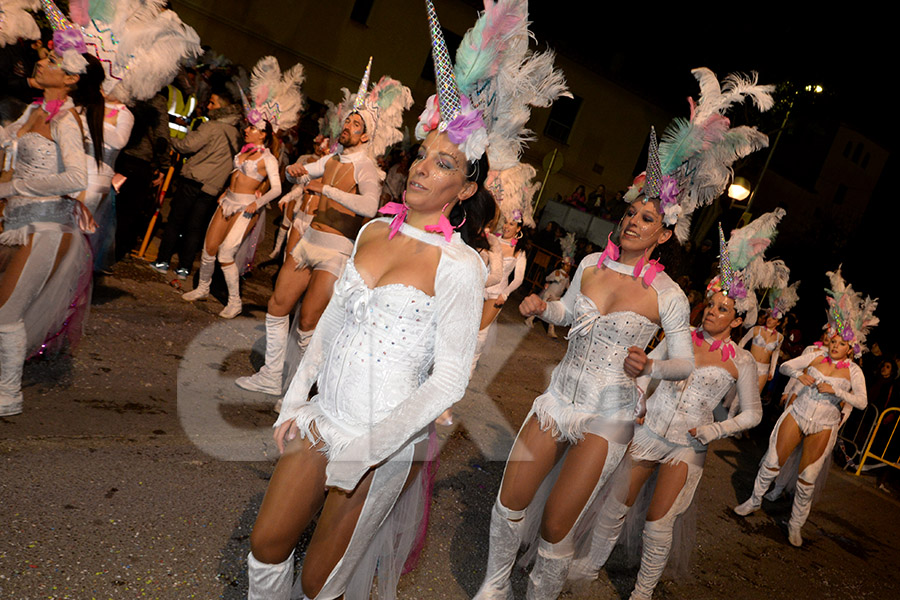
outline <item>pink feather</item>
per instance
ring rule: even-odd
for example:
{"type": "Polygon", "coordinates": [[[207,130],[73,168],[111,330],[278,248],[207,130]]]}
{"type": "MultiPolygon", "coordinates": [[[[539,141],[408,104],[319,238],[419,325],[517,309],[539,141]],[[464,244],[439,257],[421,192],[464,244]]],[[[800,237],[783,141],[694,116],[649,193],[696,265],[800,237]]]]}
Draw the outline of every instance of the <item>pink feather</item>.
{"type": "Polygon", "coordinates": [[[89,0],[70,0],[69,5],[70,16],[73,21],[82,26],[86,26],[89,21],[89,0]]]}
{"type": "Polygon", "coordinates": [[[493,41],[498,40],[505,40],[521,23],[527,11],[527,3],[513,0],[501,0],[497,2],[493,0],[486,0],[484,5],[485,11],[486,23],[481,35],[481,47],[483,48],[493,41]]]}

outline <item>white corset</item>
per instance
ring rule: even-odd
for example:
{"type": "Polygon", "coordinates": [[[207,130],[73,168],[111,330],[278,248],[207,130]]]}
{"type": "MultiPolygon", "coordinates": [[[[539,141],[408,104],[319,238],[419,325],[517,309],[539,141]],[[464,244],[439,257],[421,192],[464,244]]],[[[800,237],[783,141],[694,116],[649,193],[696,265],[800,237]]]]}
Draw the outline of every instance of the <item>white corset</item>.
{"type": "Polygon", "coordinates": [[[342,290],[334,290],[347,298],[343,326],[334,341],[318,380],[319,390],[317,400],[322,411],[350,430],[365,431],[385,417],[425,380],[433,362],[436,326],[434,298],[416,288],[398,283],[369,289],[359,274],[351,257],[347,264],[345,277],[340,280],[342,290]]]}
{"type": "Polygon", "coordinates": [[[659,436],[679,445],[695,445],[695,438],[688,433],[690,429],[713,423],[713,410],[736,381],[726,369],[718,366],[708,365],[696,368],[687,380],[679,381],[661,381],[654,394],[647,400],[647,413],[643,424],[659,436]]]}
{"type": "Polygon", "coordinates": [[[553,372],[548,392],[574,405],[579,412],[588,412],[618,420],[632,419],[637,398],[637,389],[634,380],[625,374],[623,365],[630,346],[645,348],[659,327],[642,315],[629,311],[619,311],[603,315],[599,312],[591,299],[579,292],[575,302],[574,323],[567,337],[569,341],[566,356],[553,372]]]}
{"type": "MultiPolygon", "coordinates": [[[[832,427],[838,424],[841,419],[840,405],[841,401],[835,394],[820,393],[815,386],[803,386],[797,397],[791,406],[791,411],[798,423],[816,426],[820,429],[832,427]],[[801,419],[805,423],[800,423],[801,419]]],[[[851,386],[850,380],[845,378],[825,376],[813,366],[809,366],[806,371],[817,383],[828,383],[836,390],[850,391],[851,386]]]]}
{"type": "MultiPolygon", "coordinates": [[[[74,225],[73,200],[54,196],[9,196],[5,213],[5,230],[13,230],[35,222],[49,222],[67,225],[74,225]]],[[[58,147],[54,141],[34,132],[28,132],[18,138],[15,149],[17,153],[15,167],[15,177],[36,180],[58,174],[61,164],[58,147]]]]}

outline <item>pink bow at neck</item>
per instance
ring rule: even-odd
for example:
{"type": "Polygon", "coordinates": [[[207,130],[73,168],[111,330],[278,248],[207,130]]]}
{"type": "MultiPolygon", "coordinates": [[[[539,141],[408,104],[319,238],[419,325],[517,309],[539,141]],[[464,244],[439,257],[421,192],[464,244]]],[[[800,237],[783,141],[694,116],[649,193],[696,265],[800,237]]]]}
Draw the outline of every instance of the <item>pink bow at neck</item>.
{"type": "Polygon", "coordinates": [[[35,105],[41,105],[39,106],[49,114],[45,122],[48,123],[55,117],[65,102],[65,100],[45,100],[42,98],[36,98],[34,102],[35,105]]]}
{"type": "Polygon", "coordinates": [[[454,229],[447,217],[442,212],[437,225],[427,225],[423,228],[428,232],[440,233],[444,235],[446,241],[450,243],[454,230],[454,229]]]}
{"type": "MultiPolygon", "coordinates": [[[[721,361],[726,362],[737,355],[733,344],[729,341],[724,341],[716,339],[710,343],[709,353],[721,348],[721,361]]],[[[701,329],[695,329],[692,334],[692,336],[697,347],[701,347],[705,339],[705,337],[701,329]]]]}
{"type": "Polygon", "coordinates": [[[251,152],[259,150],[261,153],[265,147],[255,144],[249,143],[243,146],[240,152],[242,154],[247,152],[251,152]]]}
{"type": "Polygon", "coordinates": [[[849,368],[850,361],[846,360],[841,360],[834,363],[830,356],[826,355],[823,358],[823,362],[830,364],[834,364],[837,369],[849,368]]]}
{"type": "Polygon", "coordinates": [[[611,232],[608,236],[607,244],[600,256],[598,262],[597,267],[602,269],[604,261],[607,257],[614,261],[618,260],[620,254],[619,249],[615,244],[611,242],[611,232]]]}
{"type": "Polygon", "coordinates": [[[387,215],[395,215],[389,226],[390,230],[389,235],[389,239],[392,239],[400,230],[406,218],[408,210],[408,206],[403,203],[393,202],[389,202],[383,207],[378,212],[387,215]]]}
{"type": "Polygon", "coordinates": [[[658,274],[664,271],[664,266],[655,259],[647,261],[645,256],[641,256],[635,265],[633,274],[635,278],[639,277],[646,264],[647,269],[643,274],[643,281],[647,286],[651,285],[657,274],[658,274]]]}

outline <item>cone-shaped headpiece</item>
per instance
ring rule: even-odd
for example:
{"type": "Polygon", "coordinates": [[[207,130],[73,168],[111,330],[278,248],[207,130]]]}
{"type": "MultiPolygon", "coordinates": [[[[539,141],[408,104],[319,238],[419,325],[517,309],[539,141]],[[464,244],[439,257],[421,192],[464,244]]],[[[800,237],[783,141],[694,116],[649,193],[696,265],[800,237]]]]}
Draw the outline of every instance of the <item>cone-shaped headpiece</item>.
{"type": "Polygon", "coordinates": [[[460,114],[460,93],[457,85],[452,63],[432,1],[426,0],[426,8],[430,33],[439,107],[441,120],[439,130],[444,131],[449,123],[460,114]]]}
{"type": "Polygon", "coordinates": [[[656,199],[660,197],[662,184],[662,174],[659,155],[659,150],[655,128],[651,126],[650,139],[648,149],[648,159],[647,163],[645,184],[643,188],[645,199],[656,199]]]}
{"type": "Polygon", "coordinates": [[[373,58],[370,56],[368,63],[358,90],[356,98],[354,102],[354,108],[359,109],[365,106],[366,97],[367,97],[373,58]]]}

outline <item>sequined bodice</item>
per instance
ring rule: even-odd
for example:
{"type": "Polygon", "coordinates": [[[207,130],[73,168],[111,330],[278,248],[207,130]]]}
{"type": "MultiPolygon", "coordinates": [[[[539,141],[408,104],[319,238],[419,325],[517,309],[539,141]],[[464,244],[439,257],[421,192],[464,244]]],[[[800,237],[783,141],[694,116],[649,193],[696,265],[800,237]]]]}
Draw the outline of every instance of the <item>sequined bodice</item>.
{"type": "Polygon", "coordinates": [[[346,297],[343,326],[335,340],[319,378],[319,403],[323,411],[338,421],[352,428],[360,428],[380,421],[396,406],[410,395],[426,378],[433,363],[436,325],[435,314],[435,299],[417,288],[401,284],[392,284],[369,289],[356,269],[352,257],[347,263],[345,276],[337,283],[344,289],[334,291],[346,297]]]}
{"type": "MultiPolygon", "coordinates": [[[[822,425],[833,425],[840,422],[840,406],[841,400],[834,394],[820,393],[816,386],[803,386],[791,407],[797,416],[822,425]]],[[[850,391],[851,386],[850,380],[842,377],[826,376],[813,366],[809,366],[805,371],[818,383],[828,383],[836,390],[850,391]]]]}
{"type": "Polygon", "coordinates": [[[687,431],[694,428],[714,422],[712,412],[735,382],[735,378],[723,367],[709,365],[696,368],[685,381],[661,381],[655,392],[647,401],[647,410],[644,425],[656,434],[678,444],[691,445],[693,437],[687,431]]]}
{"type": "Polygon", "coordinates": [[[621,311],[602,315],[589,297],[579,293],[575,301],[574,322],[567,337],[569,341],[565,357],[553,372],[549,392],[576,405],[579,411],[588,411],[612,418],[630,419],[633,413],[637,396],[635,381],[626,375],[623,368],[628,348],[634,346],[645,348],[659,327],[643,316],[630,311],[621,311]]]}
{"type": "Polygon", "coordinates": [[[62,161],[58,155],[58,146],[54,141],[36,132],[27,132],[17,139],[16,178],[37,178],[58,173],[62,161]]]}

